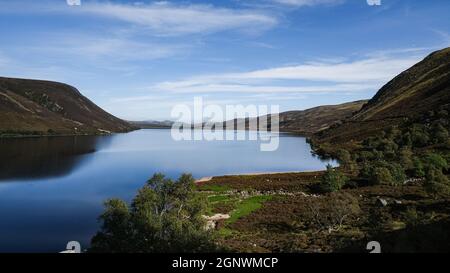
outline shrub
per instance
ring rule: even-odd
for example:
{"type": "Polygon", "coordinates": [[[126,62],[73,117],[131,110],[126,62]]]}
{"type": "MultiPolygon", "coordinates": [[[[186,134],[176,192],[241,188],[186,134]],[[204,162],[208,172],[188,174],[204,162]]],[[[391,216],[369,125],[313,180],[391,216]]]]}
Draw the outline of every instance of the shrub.
{"type": "Polygon", "coordinates": [[[416,208],[412,207],[410,208],[408,208],[406,212],[403,215],[405,219],[406,226],[409,228],[415,228],[420,225],[421,222],[421,218],[418,212],[417,212],[416,208]]]}
{"type": "Polygon", "coordinates": [[[406,176],[404,170],[402,166],[396,163],[392,163],[389,168],[392,178],[392,180],[391,184],[394,185],[399,185],[403,184],[406,179],[406,176]]]}
{"type": "Polygon", "coordinates": [[[340,162],[342,167],[351,172],[353,172],[357,167],[356,163],[352,160],[352,156],[351,155],[348,151],[344,149],[341,149],[337,152],[337,156],[340,162]]]}
{"type": "Polygon", "coordinates": [[[335,169],[330,165],[327,165],[327,169],[325,173],[322,177],[321,179],[320,186],[321,191],[326,192],[334,192],[339,190],[344,186],[347,181],[347,179],[339,170],[335,169]]]}
{"type": "Polygon", "coordinates": [[[438,123],[435,125],[434,125],[432,130],[433,136],[433,142],[436,143],[444,143],[449,139],[449,135],[448,131],[442,124],[438,123]]]}
{"type": "Polygon", "coordinates": [[[424,159],[425,165],[427,169],[431,169],[446,170],[448,167],[448,163],[445,158],[444,159],[441,155],[434,153],[428,153],[424,159]]]}
{"type": "Polygon", "coordinates": [[[441,170],[435,169],[429,169],[426,176],[426,180],[424,184],[425,190],[431,195],[435,197],[436,197],[440,194],[444,195],[448,195],[450,192],[450,183],[448,178],[443,174],[441,170]]]}
{"type": "Polygon", "coordinates": [[[401,165],[404,169],[413,169],[414,167],[413,156],[414,154],[410,148],[407,148],[405,147],[401,149],[399,153],[399,161],[401,165]]]}
{"type": "Polygon", "coordinates": [[[394,182],[394,180],[389,169],[386,167],[375,167],[372,171],[370,179],[370,182],[375,185],[384,184],[393,184],[394,182]]]}
{"type": "Polygon", "coordinates": [[[425,174],[425,169],[424,165],[420,159],[416,157],[413,160],[413,175],[420,178],[425,177],[426,173],[425,174]]]}

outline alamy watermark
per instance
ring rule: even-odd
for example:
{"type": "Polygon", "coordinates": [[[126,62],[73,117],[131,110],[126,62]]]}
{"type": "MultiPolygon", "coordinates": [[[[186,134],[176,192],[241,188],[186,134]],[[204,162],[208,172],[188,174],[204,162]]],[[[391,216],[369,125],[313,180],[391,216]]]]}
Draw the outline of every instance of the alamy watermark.
{"type": "Polygon", "coordinates": [[[215,104],[204,104],[202,97],[194,97],[193,109],[185,104],[179,104],[174,106],[171,112],[171,117],[177,121],[172,126],[171,132],[172,138],[176,141],[188,140],[189,141],[195,140],[218,141],[232,141],[247,140],[260,141],[260,151],[274,151],[278,149],[279,143],[279,105],[225,105],[225,107],[215,104]],[[258,133],[236,133],[236,131],[240,132],[253,131],[258,133]]]}
{"type": "Polygon", "coordinates": [[[80,6],[81,4],[81,0],[66,0],[67,5],[72,6],[80,6]]]}
{"type": "Polygon", "coordinates": [[[366,0],[367,4],[370,6],[380,6],[381,4],[381,0],[366,0]]]}
{"type": "Polygon", "coordinates": [[[368,243],[366,247],[366,249],[370,251],[369,253],[381,253],[381,244],[377,241],[372,241],[368,242],[368,243]]]}
{"type": "Polygon", "coordinates": [[[77,241],[71,241],[67,243],[66,250],[65,250],[59,253],[81,253],[81,244],[77,241]]]}

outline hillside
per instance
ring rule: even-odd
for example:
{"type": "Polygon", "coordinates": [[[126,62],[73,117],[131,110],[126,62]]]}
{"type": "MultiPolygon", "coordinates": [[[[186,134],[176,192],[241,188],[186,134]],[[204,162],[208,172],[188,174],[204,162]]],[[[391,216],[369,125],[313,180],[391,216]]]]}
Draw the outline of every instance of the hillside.
{"type": "MultiPolygon", "coordinates": [[[[279,130],[283,132],[293,132],[304,135],[310,135],[325,129],[338,122],[351,116],[360,109],[367,101],[362,101],[353,102],[336,105],[328,105],[316,107],[305,110],[283,112],[279,114],[279,130]]],[[[248,129],[249,120],[254,121],[262,117],[257,118],[235,119],[234,121],[237,128],[243,127],[245,122],[245,128],[248,129]]],[[[216,126],[222,126],[222,123],[217,123],[216,126]]],[[[267,120],[269,125],[270,127],[270,120],[267,120]]],[[[262,116],[265,118],[268,116],[262,116]]]]}
{"type": "Polygon", "coordinates": [[[397,125],[406,120],[412,120],[419,119],[429,112],[438,110],[449,106],[450,102],[450,47],[442,50],[432,53],[423,60],[409,69],[405,71],[383,86],[371,100],[359,111],[339,126],[335,126],[316,135],[316,139],[321,142],[329,142],[340,143],[352,140],[357,141],[373,135],[381,130],[393,125],[397,125]]]}
{"type": "Polygon", "coordinates": [[[36,135],[69,134],[98,134],[112,132],[125,132],[134,129],[132,125],[106,112],[85,97],[74,87],[64,84],[55,82],[36,80],[6,78],[0,77],[0,135],[36,135]]]}
{"type": "Polygon", "coordinates": [[[294,111],[284,112],[280,114],[280,130],[283,131],[299,132],[307,135],[321,131],[342,120],[349,117],[354,113],[361,109],[361,107],[368,101],[357,101],[336,105],[328,105],[316,107],[301,111],[294,111]]]}

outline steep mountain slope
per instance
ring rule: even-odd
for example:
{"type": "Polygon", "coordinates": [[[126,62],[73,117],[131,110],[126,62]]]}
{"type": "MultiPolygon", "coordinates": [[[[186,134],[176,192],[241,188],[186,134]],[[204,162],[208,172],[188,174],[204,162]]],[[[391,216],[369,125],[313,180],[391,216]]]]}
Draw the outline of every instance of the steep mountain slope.
{"type": "Polygon", "coordinates": [[[433,110],[434,111],[447,107],[450,103],[450,47],[430,54],[422,61],[400,74],[380,89],[374,97],[358,112],[339,126],[335,126],[316,135],[316,139],[321,142],[346,142],[352,140],[360,140],[392,125],[399,124],[405,120],[410,119],[420,119],[426,113],[433,110]]]}
{"type": "MultiPolygon", "coordinates": [[[[284,112],[279,114],[279,130],[283,132],[293,132],[304,135],[310,135],[325,129],[338,122],[351,116],[361,108],[367,101],[362,100],[338,105],[329,105],[316,107],[300,111],[292,111],[284,112]]],[[[257,118],[235,119],[234,122],[236,128],[244,128],[249,129],[249,121],[254,122],[264,118],[267,119],[268,125],[270,129],[270,120],[267,115],[257,118]]],[[[216,128],[220,126],[224,126],[227,122],[215,124],[216,128]]],[[[200,127],[200,125],[196,125],[195,127],[200,127]]]]}
{"type": "Polygon", "coordinates": [[[0,135],[34,135],[57,134],[95,134],[109,132],[123,132],[132,130],[134,127],[128,123],[109,114],[103,110],[81,94],[78,90],[71,86],[60,83],[47,81],[20,79],[6,78],[0,77],[0,135]]]}

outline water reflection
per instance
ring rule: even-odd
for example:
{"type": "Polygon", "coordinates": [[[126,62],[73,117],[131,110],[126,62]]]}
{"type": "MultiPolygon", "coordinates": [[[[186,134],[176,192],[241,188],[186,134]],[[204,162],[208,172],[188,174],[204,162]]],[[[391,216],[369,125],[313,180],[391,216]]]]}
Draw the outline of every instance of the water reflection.
{"type": "Polygon", "coordinates": [[[82,155],[96,152],[101,146],[104,147],[111,141],[111,137],[105,136],[78,136],[76,137],[46,137],[26,138],[0,139],[0,180],[11,179],[22,180],[29,179],[59,177],[68,174],[88,158],[80,156],[82,155]]]}

